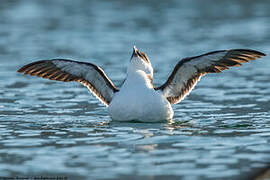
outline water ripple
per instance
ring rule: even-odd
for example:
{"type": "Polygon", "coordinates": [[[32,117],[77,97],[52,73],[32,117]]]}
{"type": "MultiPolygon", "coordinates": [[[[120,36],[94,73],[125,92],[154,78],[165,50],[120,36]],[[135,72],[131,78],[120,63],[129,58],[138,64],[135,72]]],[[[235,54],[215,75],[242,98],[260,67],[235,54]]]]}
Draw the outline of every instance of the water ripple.
{"type": "Polygon", "coordinates": [[[173,106],[175,113],[174,119],[167,123],[124,123],[112,122],[105,108],[81,85],[74,83],[61,83],[33,77],[20,75],[15,71],[22,65],[39,59],[68,58],[94,63],[100,65],[117,86],[121,85],[125,77],[127,64],[134,44],[147,53],[155,70],[155,84],[159,85],[163,83],[179,59],[218,49],[239,48],[248,48],[261,50],[267,53],[269,45],[270,4],[266,1],[252,1],[246,2],[229,0],[216,3],[211,0],[191,2],[175,1],[126,1],[120,0],[113,2],[79,0],[75,2],[69,0],[49,1],[31,1],[5,1],[0,3],[0,88],[0,168],[1,176],[25,176],[30,175],[67,176],[71,179],[180,179],[247,179],[255,171],[269,164],[270,142],[270,101],[269,62],[266,57],[220,74],[213,74],[203,77],[191,94],[181,103],[173,106]]]}

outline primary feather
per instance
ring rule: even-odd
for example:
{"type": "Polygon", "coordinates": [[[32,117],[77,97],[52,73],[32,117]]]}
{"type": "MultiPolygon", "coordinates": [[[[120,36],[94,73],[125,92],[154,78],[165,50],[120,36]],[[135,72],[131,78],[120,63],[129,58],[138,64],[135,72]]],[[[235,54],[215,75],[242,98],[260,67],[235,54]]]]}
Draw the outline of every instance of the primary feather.
{"type": "Polygon", "coordinates": [[[66,82],[75,81],[80,83],[87,87],[102,103],[108,106],[112,99],[114,93],[118,91],[118,90],[104,72],[101,68],[91,63],[72,61],[74,60],[60,59],[55,59],[51,60],[43,60],[35,62],[29,64],[24,66],[18,70],[18,72],[31,75],[49,79],[54,80],[66,82]]]}
{"type": "Polygon", "coordinates": [[[200,78],[208,73],[219,73],[224,70],[228,69],[232,66],[241,66],[241,64],[260,57],[266,55],[262,53],[254,50],[244,49],[234,49],[230,50],[226,50],[216,51],[208,53],[198,56],[190,57],[180,60],[167,80],[164,84],[154,89],[158,90],[162,90],[163,94],[172,105],[178,103],[188,95],[200,79],[200,78]]]}

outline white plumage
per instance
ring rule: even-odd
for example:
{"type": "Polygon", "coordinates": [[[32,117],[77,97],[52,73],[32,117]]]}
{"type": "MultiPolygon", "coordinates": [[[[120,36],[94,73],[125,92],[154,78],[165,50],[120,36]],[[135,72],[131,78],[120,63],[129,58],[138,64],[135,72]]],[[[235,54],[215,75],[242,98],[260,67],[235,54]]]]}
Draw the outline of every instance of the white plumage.
{"type": "Polygon", "coordinates": [[[240,66],[241,64],[266,55],[257,51],[245,49],[239,49],[215,51],[198,56],[186,58],[179,61],[166,82],[159,87],[154,87],[153,82],[153,69],[149,59],[144,52],[140,52],[134,45],[133,52],[127,72],[127,76],[120,90],[114,86],[114,85],[101,68],[91,63],[81,62],[63,59],[43,60],[31,63],[22,67],[17,71],[19,72],[49,79],[67,82],[74,81],[79,82],[88,88],[104,105],[108,107],[108,112],[113,120],[124,121],[129,121],[133,120],[145,122],[156,122],[164,120],[169,120],[173,118],[173,111],[171,105],[178,103],[188,95],[203,75],[210,73],[218,73],[227,69],[231,66],[240,66]]]}
{"type": "Polygon", "coordinates": [[[127,121],[134,120],[148,122],[154,122],[162,120],[167,120],[173,118],[173,111],[170,104],[167,100],[163,95],[161,91],[155,91],[146,73],[140,70],[135,71],[129,71],[126,79],[119,92],[115,93],[113,99],[108,108],[109,112],[113,120],[123,121],[127,121]]]}

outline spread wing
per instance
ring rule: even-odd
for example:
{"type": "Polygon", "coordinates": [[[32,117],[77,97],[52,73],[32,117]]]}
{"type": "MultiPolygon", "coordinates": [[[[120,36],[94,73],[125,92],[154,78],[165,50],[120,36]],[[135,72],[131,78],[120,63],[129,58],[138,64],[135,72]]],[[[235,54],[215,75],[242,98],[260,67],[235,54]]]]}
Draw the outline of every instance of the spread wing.
{"type": "Polygon", "coordinates": [[[161,90],[163,94],[172,105],[178,103],[188,95],[200,79],[203,76],[208,73],[219,73],[222,71],[227,69],[232,66],[241,66],[241,64],[260,57],[266,54],[253,50],[243,49],[233,49],[231,50],[226,50],[216,51],[208,53],[198,56],[185,58],[179,61],[175,67],[173,71],[166,82],[161,86],[154,89],[157,90],[161,90]]]}
{"type": "Polygon", "coordinates": [[[51,60],[43,60],[31,63],[24,66],[17,71],[18,72],[31,75],[49,79],[54,80],[66,82],[74,81],[79,82],[85,86],[103,103],[108,106],[112,99],[113,94],[119,90],[114,86],[114,85],[110,79],[109,79],[101,68],[91,63],[72,61],[74,60],[60,59],[53,59],[51,60]]]}

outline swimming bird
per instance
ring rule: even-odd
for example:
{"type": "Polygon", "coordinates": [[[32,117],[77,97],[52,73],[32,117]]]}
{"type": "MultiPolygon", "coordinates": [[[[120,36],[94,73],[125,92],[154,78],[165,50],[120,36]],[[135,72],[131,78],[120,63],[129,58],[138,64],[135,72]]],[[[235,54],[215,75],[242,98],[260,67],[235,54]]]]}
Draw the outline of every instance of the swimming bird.
{"type": "Polygon", "coordinates": [[[197,56],[184,58],[177,63],[172,72],[165,83],[158,87],[153,86],[153,68],[149,59],[146,54],[140,51],[134,46],[132,55],[127,70],[126,78],[120,89],[118,89],[99,66],[88,62],[82,62],[66,59],[61,59],[41,60],[26,65],[19,69],[18,72],[31,75],[58,81],[68,82],[73,81],[78,82],[87,87],[97,98],[102,103],[106,106],[112,120],[123,121],[130,121],[134,120],[144,122],[155,122],[172,119],[174,113],[171,105],[179,103],[182,100],[190,93],[201,77],[209,73],[218,73],[233,66],[239,66],[244,63],[266,55],[258,51],[247,49],[236,49],[215,51],[197,56]]]}

